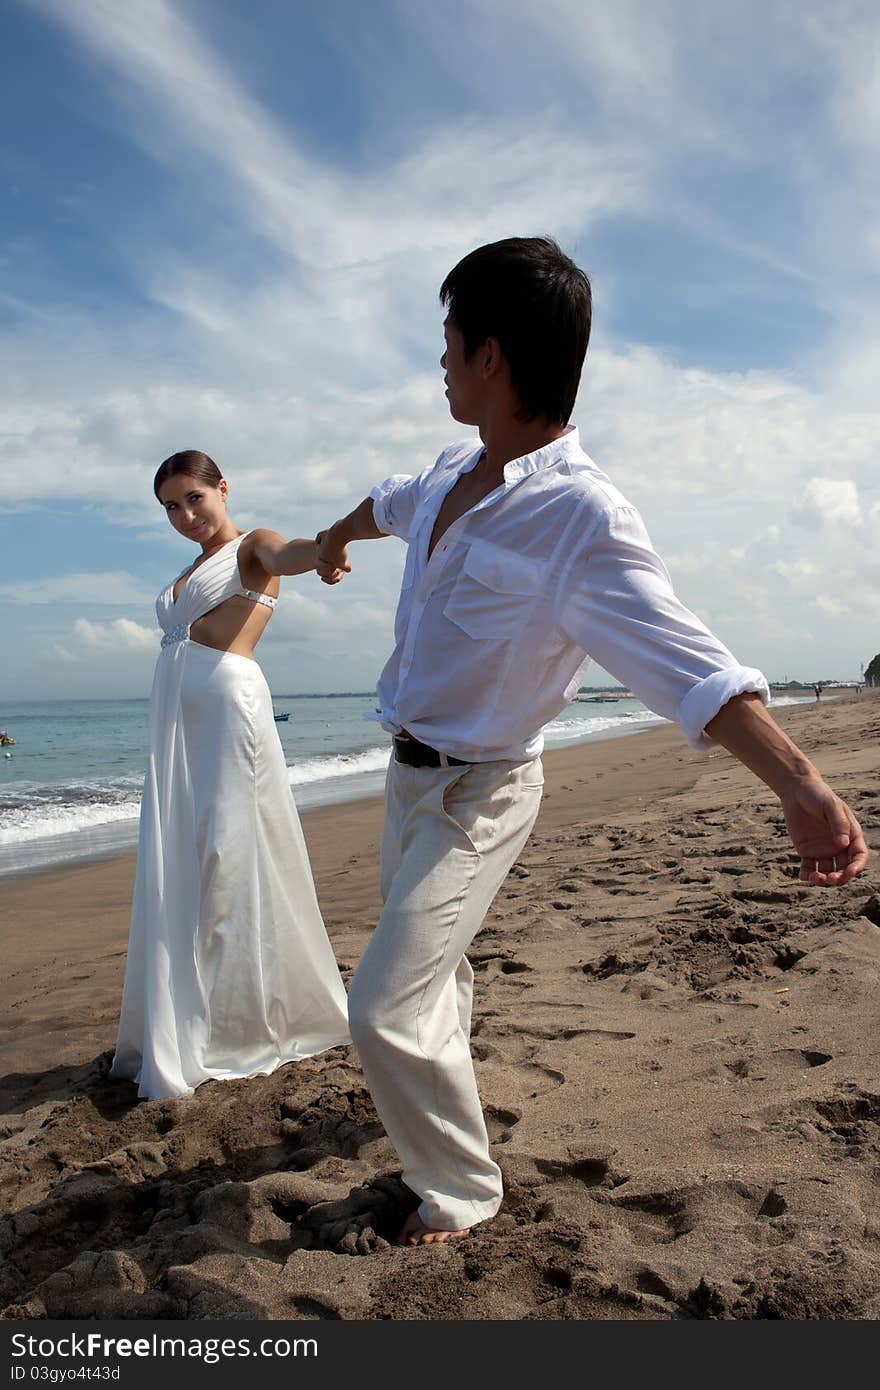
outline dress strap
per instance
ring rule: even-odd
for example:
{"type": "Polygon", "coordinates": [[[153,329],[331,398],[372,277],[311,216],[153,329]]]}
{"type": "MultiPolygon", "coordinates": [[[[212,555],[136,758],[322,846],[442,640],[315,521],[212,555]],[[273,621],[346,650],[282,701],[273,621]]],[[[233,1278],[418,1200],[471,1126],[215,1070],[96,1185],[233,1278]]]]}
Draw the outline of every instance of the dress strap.
{"type": "Polygon", "coordinates": [[[277,606],[277,598],[267,594],[247,589],[242,587],[237,591],[239,595],[273,609],[277,606]]]}

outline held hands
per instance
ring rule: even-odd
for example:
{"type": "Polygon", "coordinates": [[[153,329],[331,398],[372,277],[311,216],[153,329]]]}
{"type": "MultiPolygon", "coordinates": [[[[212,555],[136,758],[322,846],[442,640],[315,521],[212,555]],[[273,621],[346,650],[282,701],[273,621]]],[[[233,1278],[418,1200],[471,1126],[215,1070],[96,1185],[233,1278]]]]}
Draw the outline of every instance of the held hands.
{"type": "Polygon", "coordinates": [[[794,846],[801,858],[800,881],[815,885],[842,886],[861,872],[867,865],[869,853],[861,827],[849,808],[820,777],[797,778],[792,786],[780,797],[787,827],[794,846]]]}
{"type": "Polygon", "coordinates": [[[371,494],[346,516],[336,521],[329,528],[318,533],[316,540],[317,558],[315,568],[323,583],[336,584],[352,569],[348,562],[347,548],[350,541],[381,538],[387,534],[379,528],[374,516],[374,502],[371,494]]]}
{"type": "Polygon", "coordinates": [[[316,571],[322,582],[331,585],[338,584],[351,569],[347,556],[347,546],[335,540],[332,527],[318,533],[316,537],[317,551],[316,571]]]}

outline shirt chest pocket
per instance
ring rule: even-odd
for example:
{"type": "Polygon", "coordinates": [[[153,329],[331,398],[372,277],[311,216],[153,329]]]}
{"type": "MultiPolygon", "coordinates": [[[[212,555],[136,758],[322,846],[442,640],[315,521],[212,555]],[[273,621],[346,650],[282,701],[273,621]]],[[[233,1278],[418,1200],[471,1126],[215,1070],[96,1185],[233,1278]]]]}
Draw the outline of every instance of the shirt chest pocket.
{"type": "Polygon", "coordinates": [[[542,588],[544,570],[539,562],[487,542],[472,541],[465,555],[461,568],[444,610],[445,616],[471,637],[477,639],[509,640],[523,627],[542,588]]]}

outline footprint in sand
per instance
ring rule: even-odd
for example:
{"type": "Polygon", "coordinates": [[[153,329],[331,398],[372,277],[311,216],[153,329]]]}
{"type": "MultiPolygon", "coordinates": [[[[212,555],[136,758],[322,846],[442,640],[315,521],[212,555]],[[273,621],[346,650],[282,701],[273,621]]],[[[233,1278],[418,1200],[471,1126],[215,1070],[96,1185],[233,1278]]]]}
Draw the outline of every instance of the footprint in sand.
{"type": "Polygon", "coordinates": [[[511,1139],[513,1129],[522,1117],[520,1112],[487,1104],[484,1108],[484,1116],[490,1143],[505,1144],[511,1139]]]}
{"type": "Polygon", "coordinates": [[[815,1103],[815,1111],[821,1128],[835,1140],[841,1141],[847,1148],[848,1154],[873,1153],[880,1156],[880,1095],[858,1090],[854,1095],[834,1097],[828,1100],[815,1103]]]}
{"type": "Polygon", "coordinates": [[[487,948],[468,951],[468,959],[475,973],[486,970],[490,963],[494,961],[506,962],[510,960],[512,954],[509,950],[487,948]]]}
{"type": "Polygon", "coordinates": [[[568,1027],[563,1029],[549,1027],[543,1028],[537,1025],[527,1025],[511,1022],[507,1023],[495,1023],[492,1028],[493,1035],[499,1038],[512,1035],[521,1035],[540,1041],[568,1041],[585,1037],[594,1038],[598,1041],[626,1041],[636,1037],[635,1032],[587,1028],[568,1027]]]}
{"type": "Polygon", "coordinates": [[[294,1232],[294,1240],[300,1249],[326,1249],[345,1255],[365,1255],[388,1247],[394,1239],[408,1213],[418,1205],[418,1199],[396,1175],[382,1175],[366,1185],[351,1190],[347,1197],[333,1201],[316,1203],[298,1217],[294,1232]]]}
{"type": "Polygon", "coordinates": [[[738,901],[770,905],[777,905],[781,904],[790,905],[812,897],[808,887],[805,892],[791,889],[757,889],[731,889],[731,896],[738,901]]]}
{"type": "Polygon", "coordinates": [[[507,959],[502,961],[500,968],[501,974],[506,976],[524,973],[532,973],[533,968],[525,963],[514,959],[507,959]]]}
{"type": "Polygon", "coordinates": [[[595,961],[587,962],[571,968],[592,978],[603,979],[618,975],[626,975],[639,973],[647,969],[648,963],[647,959],[628,959],[616,953],[610,953],[595,961]]]}
{"type": "Polygon", "coordinates": [[[536,1158],[535,1165],[538,1171],[547,1176],[556,1179],[571,1179],[588,1188],[601,1188],[612,1189],[620,1186],[629,1180],[630,1175],[612,1166],[612,1155],[576,1154],[570,1152],[570,1157],[566,1160],[536,1158]]]}
{"type": "Polygon", "coordinates": [[[639,1245],[670,1245],[691,1228],[686,1215],[686,1204],[683,1196],[675,1192],[645,1192],[636,1194],[616,1193],[606,1198],[619,1221],[627,1230],[632,1240],[639,1245]]]}
{"type": "Polygon", "coordinates": [[[804,1073],[813,1068],[824,1066],[833,1060],[832,1055],[824,1052],[807,1049],[786,1048],[774,1050],[764,1057],[740,1057],[722,1063],[724,1070],[736,1079],[756,1081],[772,1081],[794,1073],[804,1073]]]}

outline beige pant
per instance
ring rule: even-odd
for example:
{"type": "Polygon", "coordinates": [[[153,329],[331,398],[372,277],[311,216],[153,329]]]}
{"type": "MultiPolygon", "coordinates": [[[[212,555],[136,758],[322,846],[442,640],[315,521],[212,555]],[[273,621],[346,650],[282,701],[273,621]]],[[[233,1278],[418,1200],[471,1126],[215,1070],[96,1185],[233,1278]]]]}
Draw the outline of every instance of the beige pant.
{"type": "Polygon", "coordinates": [[[464,953],[482,924],[492,900],[528,838],[539,809],[543,783],[540,758],[524,763],[497,761],[449,769],[410,768],[392,759],[388,773],[382,859],[383,912],[350,987],[349,1025],[379,1114],[402,1161],[404,1182],[423,1199],[418,1212],[426,1225],[439,1229],[462,1229],[495,1215],[502,1199],[501,1174],[490,1156],[469,1047],[473,973],[464,953]]]}

